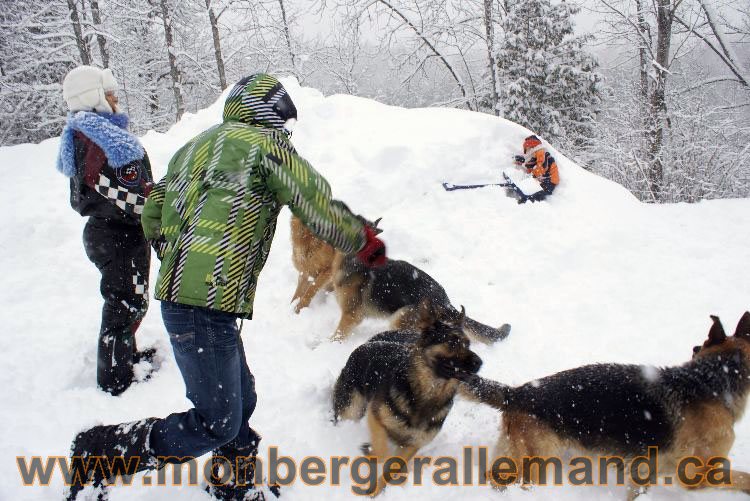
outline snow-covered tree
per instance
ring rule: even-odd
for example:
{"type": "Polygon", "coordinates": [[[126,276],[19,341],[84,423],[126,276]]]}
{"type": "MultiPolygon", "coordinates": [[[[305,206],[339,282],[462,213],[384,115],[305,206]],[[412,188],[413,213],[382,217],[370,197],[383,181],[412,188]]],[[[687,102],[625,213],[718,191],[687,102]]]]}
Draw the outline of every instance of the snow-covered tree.
{"type": "Polygon", "coordinates": [[[748,193],[748,169],[744,160],[750,129],[747,122],[748,92],[746,70],[733,49],[741,40],[738,29],[730,38],[725,32],[726,20],[714,10],[719,3],[713,0],[598,0],[599,13],[604,17],[599,36],[618,57],[613,62],[622,69],[612,80],[612,96],[608,101],[597,149],[611,151],[600,159],[595,168],[610,172],[614,169],[624,184],[643,200],[652,202],[689,201],[748,193]],[[630,114],[625,125],[617,115],[630,114]]]}
{"type": "Polygon", "coordinates": [[[373,24],[370,28],[376,35],[380,50],[393,61],[395,84],[402,93],[408,93],[412,84],[421,76],[432,75],[439,69],[441,76],[453,86],[452,96],[448,102],[456,106],[464,106],[472,111],[477,109],[477,90],[472,73],[469,50],[477,38],[468,28],[471,23],[477,29],[481,24],[481,14],[472,22],[465,19],[466,3],[479,4],[473,0],[341,0],[339,4],[358,17],[366,14],[373,24]]]}
{"type": "MultiPolygon", "coordinates": [[[[110,64],[120,83],[121,100],[125,109],[131,116],[131,127],[139,133],[149,129],[164,130],[175,121],[176,117],[187,111],[196,111],[214,101],[222,89],[211,25],[204,0],[179,1],[169,0],[108,0],[104,22],[116,44],[111,44],[110,64]]],[[[211,8],[218,8],[214,15],[220,19],[224,5],[211,2],[211,8]]]]}
{"type": "Polygon", "coordinates": [[[62,79],[66,72],[81,62],[68,6],[64,0],[8,0],[0,10],[0,144],[12,144],[22,142],[36,142],[58,134],[65,120],[65,106],[62,96],[62,79]]]}
{"type": "Polygon", "coordinates": [[[600,127],[595,141],[596,159],[589,165],[593,171],[617,182],[630,190],[640,199],[647,202],[695,202],[703,199],[741,197],[750,195],[750,167],[745,160],[750,150],[750,117],[743,117],[743,110],[732,104],[736,98],[728,87],[717,93],[715,88],[695,85],[699,82],[710,80],[710,71],[696,69],[707,56],[706,50],[687,55],[673,67],[672,85],[675,89],[666,93],[667,122],[662,143],[663,173],[659,198],[652,190],[649,165],[643,151],[645,146],[643,118],[638,111],[641,106],[641,98],[637,60],[630,63],[624,63],[604,73],[611,84],[605,88],[605,104],[599,121],[600,127]]]}
{"type": "Polygon", "coordinates": [[[574,148],[587,144],[587,139],[593,134],[594,120],[600,101],[599,84],[600,77],[596,71],[596,61],[584,48],[586,37],[574,35],[572,17],[579,9],[566,2],[554,4],[549,0],[512,0],[503,22],[503,34],[498,43],[497,59],[501,106],[504,117],[521,124],[551,140],[566,138],[574,148]]]}
{"type": "Polygon", "coordinates": [[[138,134],[150,129],[163,130],[175,120],[172,108],[173,96],[170,92],[167,78],[169,74],[165,69],[168,65],[164,55],[164,39],[161,33],[161,22],[154,7],[146,0],[140,0],[118,3],[122,0],[114,0],[105,12],[104,23],[118,43],[110,45],[110,67],[115,74],[120,85],[119,93],[121,106],[130,116],[131,128],[138,134]]]}

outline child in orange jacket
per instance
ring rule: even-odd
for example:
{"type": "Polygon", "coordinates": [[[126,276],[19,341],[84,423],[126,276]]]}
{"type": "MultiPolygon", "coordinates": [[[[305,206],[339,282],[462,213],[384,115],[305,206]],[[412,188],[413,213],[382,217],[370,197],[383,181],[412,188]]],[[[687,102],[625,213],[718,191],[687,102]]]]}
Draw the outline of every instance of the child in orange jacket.
{"type": "Polygon", "coordinates": [[[519,204],[526,201],[541,201],[553,192],[556,187],[559,183],[559,175],[557,166],[554,157],[547,152],[542,146],[540,139],[536,135],[532,135],[525,138],[523,145],[524,155],[516,155],[516,165],[525,167],[527,173],[533,175],[540,185],[543,190],[527,197],[523,200],[519,200],[519,204]]]}

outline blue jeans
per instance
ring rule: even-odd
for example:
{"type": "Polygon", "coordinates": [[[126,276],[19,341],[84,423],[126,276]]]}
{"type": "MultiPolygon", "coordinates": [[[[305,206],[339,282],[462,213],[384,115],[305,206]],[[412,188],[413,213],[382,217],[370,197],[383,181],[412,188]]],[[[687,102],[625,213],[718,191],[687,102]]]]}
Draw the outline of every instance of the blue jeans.
{"type": "Polygon", "coordinates": [[[242,450],[257,444],[259,438],[249,426],[248,421],[255,408],[257,399],[253,377],[247,365],[235,315],[215,310],[162,301],[161,306],[163,320],[172,345],[176,361],[185,382],[187,396],[195,407],[185,412],[174,413],[156,423],[151,433],[150,446],[156,457],[197,457],[222,446],[237,450],[242,450]]]}

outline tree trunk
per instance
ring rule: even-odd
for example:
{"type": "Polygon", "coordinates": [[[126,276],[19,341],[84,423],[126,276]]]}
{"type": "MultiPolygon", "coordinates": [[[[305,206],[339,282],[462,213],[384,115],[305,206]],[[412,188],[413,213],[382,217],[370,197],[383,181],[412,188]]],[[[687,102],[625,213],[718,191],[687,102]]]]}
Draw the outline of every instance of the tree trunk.
{"type": "Polygon", "coordinates": [[[643,4],[645,0],[635,0],[636,8],[637,28],[642,38],[638,48],[639,62],[639,92],[638,101],[639,105],[638,109],[643,140],[633,154],[638,156],[642,159],[646,157],[645,153],[648,136],[647,132],[651,125],[650,119],[649,98],[649,77],[648,73],[650,64],[646,40],[649,41],[648,46],[652,46],[649,26],[645,19],[644,6],[643,4]]]}
{"type": "Polygon", "coordinates": [[[296,58],[293,50],[289,26],[287,21],[285,5],[283,0],[278,0],[280,6],[282,17],[284,32],[292,67],[292,71],[295,77],[300,78],[300,76],[297,72],[296,65],[296,58]]]}
{"type": "Polygon", "coordinates": [[[218,25],[218,20],[211,4],[211,0],[205,0],[212,32],[215,56],[220,86],[221,90],[226,89],[227,85],[225,70],[225,67],[222,54],[220,36],[218,25]]]}
{"type": "Polygon", "coordinates": [[[499,100],[497,88],[496,62],[494,55],[494,27],[492,11],[492,0],[484,0],[484,20],[486,36],[486,42],[488,54],[488,66],[492,88],[490,96],[493,112],[497,117],[501,114],[498,108],[499,100]]]}
{"type": "Polygon", "coordinates": [[[70,19],[72,24],[75,36],[77,48],[78,48],[82,65],[91,65],[91,55],[89,46],[83,35],[83,31],[81,22],[75,0],[67,0],[70,15],[70,19]]]}
{"type": "Polygon", "coordinates": [[[109,68],[109,55],[106,44],[106,40],[101,32],[102,28],[102,22],[98,0],[90,0],[90,5],[92,14],[92,18],[97,31],[97,41],[99,48],[103,66],[105,68],[109,68]]]}
{"type": "Polygon", "coordinates": [[[649,187],[656,201],[662,201],[662,195],[664,174],[663,167],[662,150],[666,117],[666,84],[668,72],[673,16],[671,0],[657,0],[657,22],[656,59],[653,63],[653,76],[654,82],[649,104],[649,125],[646,130],[647,138],[647,149],[649,164],[649,187]]]}
{"type": "MultiPolygon", "coordinates": [[[[640,78],[640,84],[639,89],[642,103],[646,103],[648,100],[648,69],[649,65],[648,54],[645,44],[641,43],[639,50],[640,78]]],[[[648,31],[648,25],[645,20],[645,16],[643,10],[643,0],[636,0],[638,29],[644,39],[650,39],[650,35],[648,31]]]]}
{"type": "Polygon", "coordinates": [[[172,81],[172,86],[176,108],[176,117],[178,121],[185,112],[181,88],[181,76],[178,68],[175,54],[173,34],[167,0],[160,0],[160,4],[163,23],[170,70],[170,74],[172,81]]]}

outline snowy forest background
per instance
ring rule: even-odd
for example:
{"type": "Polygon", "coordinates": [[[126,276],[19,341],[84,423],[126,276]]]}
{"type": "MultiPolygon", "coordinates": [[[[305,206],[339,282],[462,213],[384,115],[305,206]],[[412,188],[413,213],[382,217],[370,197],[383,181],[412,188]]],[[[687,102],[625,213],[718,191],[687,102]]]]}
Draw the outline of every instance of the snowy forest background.
{"type": "Polygon", "coordinates": [[[669,202],[750,196],[750,2],[744,0],[369,0],[4,0],[0,15],[0,145],[39,141],[60,134],[67,113],[60,88],[65,73],[80,63],[112,68],[120,84],[118,95],[136,133],[166,130],[186,112],[194,112],[215,101],[221,91],[242,76],[259,71],[294,75],[302,83],[327,93],[353,94],[404,107],[451,106],[502,116],[534,130],[584,167],[625,186],[644,202],[669,202]],[[574,27],[581,15],[597,22],[585,31],[574,27]]]}

